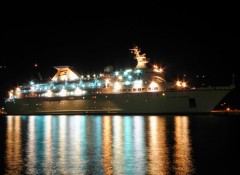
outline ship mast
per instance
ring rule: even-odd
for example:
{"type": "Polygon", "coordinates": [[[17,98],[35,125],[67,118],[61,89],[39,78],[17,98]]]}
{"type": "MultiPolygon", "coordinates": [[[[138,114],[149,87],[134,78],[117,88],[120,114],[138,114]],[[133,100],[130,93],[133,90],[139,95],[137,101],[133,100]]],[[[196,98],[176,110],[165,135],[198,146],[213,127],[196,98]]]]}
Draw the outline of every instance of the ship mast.
{"type": "Polygon", "coordinates": [[[140,54],[140,48],[139,50],[138,46],[133,47],[135,48],[129,49],[133,52],[130,52],[135,54],[135,57],[133,58],[137,59],[137,63],[138,61],[136,68],[136,69],[143,68],[147,68],[146,64],[149,62],[146,57],[146,56],[145,52],[144,54],[140,54]]]}

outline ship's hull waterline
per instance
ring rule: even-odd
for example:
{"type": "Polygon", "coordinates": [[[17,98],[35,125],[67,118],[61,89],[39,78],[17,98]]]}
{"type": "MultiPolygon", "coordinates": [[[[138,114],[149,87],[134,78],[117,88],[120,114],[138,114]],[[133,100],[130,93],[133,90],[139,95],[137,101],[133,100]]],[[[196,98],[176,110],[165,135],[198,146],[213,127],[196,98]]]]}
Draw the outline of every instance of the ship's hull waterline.
{"type": "Polygon", "coordinates": [[[89,113],[94,114],[106,114],[110,113],[121,114],[166,114],[177,113],[181,114],[188,113],[210,113],[220,101],[222,99],[230,92],[232,88],[221,88],[217,89],[213,88],[207,88],[209,89],[173,91],[157,92],[133,93],[103,94],[63,97],[45,97],[16,99],[13,101],[9,101],[5,104],[9,115],[28,114],[28,115],[37,114],[85,114],[89,113]]]}

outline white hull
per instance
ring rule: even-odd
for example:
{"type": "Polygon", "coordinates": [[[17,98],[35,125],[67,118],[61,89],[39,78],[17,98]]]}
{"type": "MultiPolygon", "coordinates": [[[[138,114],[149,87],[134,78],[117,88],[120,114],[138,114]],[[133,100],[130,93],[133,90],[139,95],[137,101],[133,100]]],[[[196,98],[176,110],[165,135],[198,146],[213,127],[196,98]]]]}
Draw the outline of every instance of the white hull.
{"type": "Polygon", "coordinates": [[[84,95],[82,96],[58,97],[43,97],[29,98],[17,99],[6,102],[7,114],[87,114],[85,113],[102,114],[112,113],[121,114],[152,114],[189,113],[207,113],[211,112],[222,99],[230,92],[232,88],[210,88],[195,90],[170,91],[160,92],[127,93],[111,94],[84,95]]]}

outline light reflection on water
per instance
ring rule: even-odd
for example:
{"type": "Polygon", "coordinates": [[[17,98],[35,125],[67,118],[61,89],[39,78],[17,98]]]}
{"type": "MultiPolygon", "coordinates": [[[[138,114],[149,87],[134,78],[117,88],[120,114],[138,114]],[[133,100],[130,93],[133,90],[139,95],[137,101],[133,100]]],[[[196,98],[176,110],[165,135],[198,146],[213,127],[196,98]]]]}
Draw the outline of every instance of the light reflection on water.
{"type": "Polygon", "coordinates": [[[148,139],[149,139],[148,146],[149,146],[148,151],[148,155],[149,163],[148,170],[150,174],[160,174],[158,175],[167,174],[168,172],[169,158],[166,137],[166,123],[165,118],[160,118],[156,116],[150,116],[148,119],[148,139]]]}
{"type": "Polygon", "coordinates": [[[193,168],[191,153],[191,141],[189,129],[189,120],[187,116],[133,116],[91,115],[87,116],[83,115],[76,115],[68,116],[64,115],[56,116],[47,115],[45,116],[7,116],[6,147],[5,152],[6,174],[168,174],[172,173],[177,174],[192,174],[193,168]],[[169,125],[172,121],[173,125],[169,125]],[[173,143],[169,142],[173,139],[173,143]]]}
{"type": "Polygon", "coordinates": [[[21,118],[20,116],[17,116],[13,117],[9,117],[7,123],[8,121],[7,134],[6,139],[7,139],[6,143],[7,147],[6,152],[7,170],[11,170],[11,174],[18,174],[18,172],[21,172],[23,163],[22,154],[22,149],[21,130],[21,118]]]}
{"type": "Polygon", "coordinates": [[[189,136],[189,130],[188,125],[189,127],[189,122],[188,117],[184,116],[177,116],[174,118],[175,130],[174,134],[175,140],[174,159],[174,166],[176,174],[182,175],[183,174],[187,175],[192,173],[193,172],[191,156],[190,154],[191,152],[191,144],[189,136]]]}

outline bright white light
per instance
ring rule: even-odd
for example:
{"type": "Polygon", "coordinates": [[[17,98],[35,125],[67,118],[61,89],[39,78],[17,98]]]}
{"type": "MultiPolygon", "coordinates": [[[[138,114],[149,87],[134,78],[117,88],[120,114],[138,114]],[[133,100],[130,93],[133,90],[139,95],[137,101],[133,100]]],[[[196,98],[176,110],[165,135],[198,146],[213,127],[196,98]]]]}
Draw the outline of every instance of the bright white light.
{"type": "Polygon", "coordinates": [[[13,97],[13,90],[9,91],[9,98],[12,99],[13,97]]]}
{"type": "Polygon", "coordinates": [[[35,91],[35,87],[33,86],[31,86],[31,91],[35,91]]]}
{"type": "Polygon", "coordinates": [[[18,86],[16,89],[16,95],[19,96],[21,95],[21,90],[18,86]]]}
{"type": "Polygon", "coordinates": [[[185,88],[186,86],[187,88],[187,83],[185,82],[177,81],[176,84],[176,86],[185,88]]]}
{"type": "Polygon", "coordinates": [[[136,73],[141,73],[141,69],[140,71],[139,69],[134,72],[136,73]]]}
{"type": "Polygon", "coordinates": [[[52,97],[52,91],[51,90],[47,90],[47,92],[45,94],[46,97],[52,97]]]}
{"type": "Polygon", "coordinates": [[[178,87],[181,87],[181,82],[179,81],[177,81],[176,84],[178,87]]]}
{"type": "Polygon", "coordinates": [[[105,85],[107,88],[110,82],[109,78],[108,80],[107,78],[105,81],[105,85]]]}
{"type": "Polygon", "coordinates": [[[130,85],[130,83],[131,82],[127,81],[126,80],[125,85],[130,85]]]}
{"type": "Polygon", "coordinates": [[[187,86],[186,82],[182,82],[182,87],[186,87],[187,86]]]}
{"type": "Polygon", "coordinates": [[[153,89],[159,86],[158,85],[156,82],[152,81],[149,86],[151,89],[151,90],[155,90],[153,89]]]}
{"type": "Polygon", "coordinates": [[[118,75],[118,79],[121,80],[124,78],[120,75],[119,77],[118,75]]]}
{"type": "Polygon", "coordinates": [[[132,76],[130,75],[128,75],[128,79],[132,79],[132,76]]]}
{"type": "Polygon", "coordinates": [[[142,80],[135,80],[134,83],[134,88],[141,88],[142,86],[142,80]]]}
{"type": "Polygon", "coordinates": [[[114,91],[119,91],[121,88],[121,84],[119,82],[115,82],[114,85],[114,91]]]}
{"type": "Polygon", "coordinates": [[[67,94],[66,88],[65,90],[64,88],[62,89],[61,90],[59,93],[60,96],[66,96],[67,94]]]}
{"type": "Polygon", "coordinates": [[[75,95],[79,95],[83,94],[82,90],[78,87],[77,87],[74,92],[75,95]]]}

